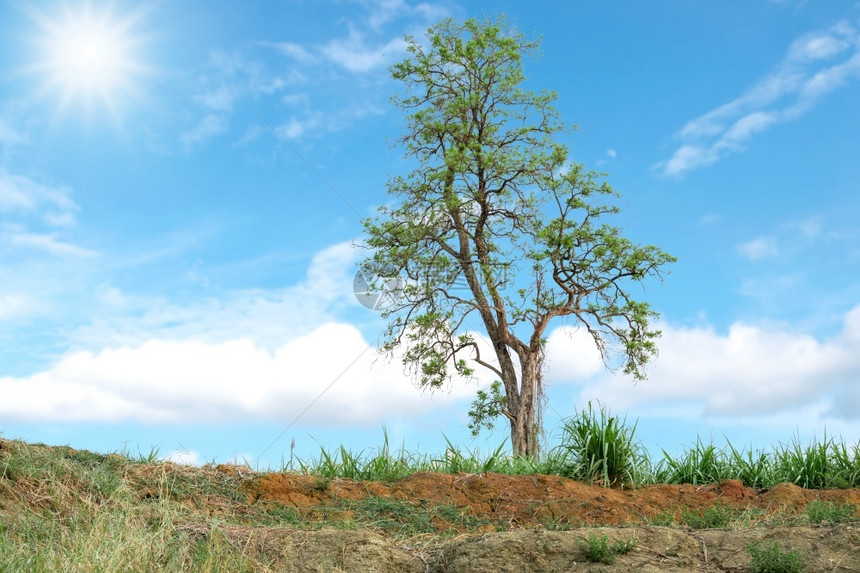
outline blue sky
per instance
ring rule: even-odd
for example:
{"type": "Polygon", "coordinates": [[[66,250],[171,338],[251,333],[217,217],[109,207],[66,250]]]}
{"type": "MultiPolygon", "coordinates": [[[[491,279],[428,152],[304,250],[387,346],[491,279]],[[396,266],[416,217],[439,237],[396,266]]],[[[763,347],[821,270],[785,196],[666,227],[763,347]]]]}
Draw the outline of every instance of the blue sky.
{"type": "Polygon", "coordinates": [[[373,352],[384,323],[352,296],[363,218],[387,201],[385,181],[410,169],[392,142],[405,124],[388,99],[401,90],[386,69],[404,55],[404,34],[419,35],[438,19],[505,14],[518,29],[543,39],[541,57],[524,62],[528,88],[557,90],[562,118],[581,127],[565,137],[574,159],[607,173],[625,208],[618,221],[631,239],[656,244],[679,258],[663,285],[651,283],[644,296],[662,313],[660,352],[643,383],[606,371],[581,333],[554,327],[548,344],[548,437],[560,419],[594,398],[639,424],[638,435],[650,449],[676,451],[700,437],[760,448],[779,441],[832,434],[854,443],[860,436],[860,4],[852,1],[643,2],[411,2],[404,0],[319,1],[227,2],[2,3],[0,22],[0,431],[4,437],[104,451],[158,449],[162,456],[193,463],[242,459],[258,467],[278,466],[294,440],[297,455],[315,455],[317,444],[365,449],[380,445],[384,424],[393,442],[429,453],[444,450],[443,434],[468,448],[495,446],[508,436],[503,427],[472,442],[466,429],[468,405],[485,376],[431,395],[417,390],[398,364],[373,352]]]}

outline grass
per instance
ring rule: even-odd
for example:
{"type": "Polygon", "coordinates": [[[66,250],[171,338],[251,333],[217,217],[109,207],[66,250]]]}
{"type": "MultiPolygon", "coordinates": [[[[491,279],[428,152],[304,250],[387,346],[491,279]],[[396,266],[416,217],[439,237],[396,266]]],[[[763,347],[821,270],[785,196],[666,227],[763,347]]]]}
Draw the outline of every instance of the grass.
{"type": "Polygon", "coordinates": [[[464,449],[447,440],[447,448],[443,455],[421,455],[391,448],[387,433],[383,430],[383,445],[376,450],[353,452],[343,447],[330,451],[321,446],[319,458],[291,463],[281,471],[293,470],[333,478],[391,482],[418,472],[431,471],[454,474],[491,472],[512,475],[546,474],[568,477],[609,487],[660,484],[710,484],[732,479],[754,488],[770,488],[779,483],[789,483],[811,489],[860,488],[860,441],[852,447],[825,435],[823,441],[813,440],[805,445],[796,437],[765,450],[738,449],[727,440],[724,448],[698,439],[675,457],[664,450],[656,463],[635,438],[637,423],[628,424],[625,418],[614,416],[601,406],[596,408],[589,403],[587,408],[563,422],[556,442],[539,461],[505,454],[506,443],[484,454],[477,450],[464,449]]]}
{"type": "Polygon", "coordinates": [[[694,529],[704,529],[727,528],[734,518],[734,512],[731,507],[720,504],[715,504],[701,513],[686,511],[682,512],[682,519],[688,526],[694,529]]]}
{"type": "Polygon", "coordinates": [[[563,437],[561,443],[550,454],[551,464],[555,472],[566,477],[589,482],[599,482],[606,486],[626,483],[631,484],[641,480],[640,470],[643,466],[644,458],[639,447],[634,441],[636,425],[628,426],[625,419],[611,415],[604,406],[595,410],[590,401],[587,409],[564,422],[562,432],[563,437]]]}
{"type": "Polygon", "coordinates": [[[763,549],[759,544],[754,544],[747,547],[747,551],[751,558],[750,569],[751,573],[800,573],[806,570],[805,564],[796,551],[791,550],[787,551],[783,551],[780,547],[778,542],[774,542],[763,549]]]}
{"type": "MultiPolygon", "coordinates": [[[[459,531],[474,531],[483,526],[490,525],[490,521],[473,516],[452,505],[442,505],[431,507],[422,507],[415,503],[400,499],[376,497],[367,497],[357,500],[345,500],[328,509],[336,512],[341,511],[351,516],[349,521],[357,527],[374,529],[396,539],[406,539],[425,534],[439,534],[439,524],[444,523],[448,532],[441,537],[453,536],[459,531]]],[[[500,523],[495,525],[496,530],[506,529],[505,524],[500,523]]]]}
{"type": "Polygon", "coordinates": [[[119,455],[100,455],[64,447],[51,448],[2,442],[0,456],[0,557],[0,571],[149,571],[153,570],[238,571],[258,571],[259,560],[251,560],[228,543],[224,533],[214,521],[195,533],[183,527],[192,514],[191,509],[177,502],[180,489],[185,488],[185,495],[211,495],[220,489],[226,492],[230,487],[220,487],[216,480],[189,479],[185,484],[180,477],[155,474],[145,478],[134,473],[135,466],[141,464],[119,455]],[[151,491],[150,497],[140,495],[145,491],[151,491]]]}
{"type": "MultiPolygon", "coordinates": [[[[466,509],[450,505],[424,506],[402,499],[375,497],[369,491],[361,499],[334,499],[305,511],[266,500],[249,505],[240,488],[244,479],[211,466],[190,469],[163,462],[155,449],[145,454],[106,454],[0,440],[0,571],[266,571],[268,555],[252,547],[237,552],[236,534],[243,527],[372,529],[398,539],[509,529],[514,524],[477,518],[466,509]]],[[[453,474],[552,474],[588,481],[606,487],[634,487],[657,483],[701,485],[735,478],[750,487],[767,488],[785,482],[816,489],[860,487],[860,443],[851,447],[829,436],[803,444],[798,437],[767,450],[737,450],[730,442],[723,447],[698,440],[675,458],[664,451],[655,463],[635,439],[636,425],[590,405],[562,425],[555,445],[539,460],[509,456],[503,444],[488,452],[464,449],[448,440],[444,454],[420,455],[392,447],[385,431],[381,448],[356,452],[341,447],[330,451],[321,446],[318,458],[305,461],[292,459],[281,472],[313,476],[306,487],[317,495],[327,494],[334,480],[346,478],[361,481],[393,482],[415,473],[429,471],[453,474]]],[[[650,524],[702,528],[726,527],[737,520],[759,522],[761,515],[735,515],[729,506],[716,505],[700,513],[685,511],[678,522],[671,513],[650,517],[650,524]]],[[[838,523],[855,519],[857,506],[818,500],[807,505],[805,521],[815,524],[838,523]]],[[[795,558],[776,547],[754,547],[749,552],[759,571],[794,571],[795,558]]],[[[587,542],[597,560],[608,559],[626,549],[599,537],[587,542]]],[[[574,526],[565,518],[552,517],[545,524],[545,529],[568,529],[574,526]]]]}
{"type": "Polygon", "coordinates": [[[676,524],[674,514],[671,512],[663,512],[655,515],[645,520],[647,525],[665,527],[671,527],[676,524]]]}
{"type": "Polygon", "coordinates": [[[847,503],[840,505],[831,501],[826,501],[816,500],[806,505],[806,514],[809,522],[814,524],[829,523],[839,523],[851,520],[857,514],[857,507],[853,504],[847,503]]]}
{"type": "Polygon", "coordinates": [[[579,541],[582,547],[588,560],[592,562],[598,562],[611,565],[619,555],[629,553],[636,545],[636,539],[632,538],[626,541],[618,540],[614,543],[610,544],[607,534],[598,538],[594,533],[590,533],[586,539],[579,541]]]}

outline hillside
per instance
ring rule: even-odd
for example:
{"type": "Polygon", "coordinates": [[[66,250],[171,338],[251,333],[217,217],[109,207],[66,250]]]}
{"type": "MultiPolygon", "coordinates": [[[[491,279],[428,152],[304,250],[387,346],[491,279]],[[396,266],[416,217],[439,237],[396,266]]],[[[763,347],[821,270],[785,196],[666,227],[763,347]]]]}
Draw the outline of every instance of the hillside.
{"type": "Polygon", "coordinates": [[[762,563],[782,563],[783,571],[793,571],[794,558],[809,571],[860,571],[860,489],[811,490],[784,483],[765,489],[748,488],[735,479],[707,485],[651,485],[634,488],[606,488],[557,476],[421,472],[383,483],[288,472],[257,473],[244,466],[224,465],[193,467],[164,462],[0,439],[0,571],[351,571],[407,572],[488,571],[623,571],[754,570],[762,563]]]}

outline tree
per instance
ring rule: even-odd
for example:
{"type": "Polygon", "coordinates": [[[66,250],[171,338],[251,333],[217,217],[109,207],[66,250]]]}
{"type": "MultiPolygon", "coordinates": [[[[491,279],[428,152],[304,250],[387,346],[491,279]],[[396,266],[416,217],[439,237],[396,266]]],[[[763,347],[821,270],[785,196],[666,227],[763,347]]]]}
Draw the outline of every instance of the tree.
{"type": "Polygon", "coordinates": [[[606,364],[613,355],[622,357],[624,372],[642,380],[645,365],[656,352],[655,340],[661,332],[650,329],[649,321],[658,316],[647,303],[632,299],[629,287],[651,276],[662,278],[662,267],[676,259],[654,247],[634,244],[601,218],[620,212],[611,199],[618,196],[601,175],[568,160],[568,148],[551,137],[566,130],[553,105],[557,94],[547,91],[537,93],[523,89],[522,56],[534,53],[539,44],[509,29],[503,19],[459,23],[447,18],[427,31],[426,44],[407,35],[408,57],[391,68],[392,76],[406,85],[406,95],[391,100],[406,113],[407,130],[397,142],[418,166],[410,174],[391,178],[387,191],[398,200],[379,209],[377,216],[363,221],[371,254],[364,267],[381,277],[405,277],[394,303],[382,312],[388,323],[381,351],[403,347],[403,362],[423,387],[438,388],[456,376],[469,377],[477,366],[490,370],[498,379],[491,393],[481,392],[472,413],[475,430],[498,414],[509,420],[514,454],[538,457],[543,388],[541,376],[547,327],[553,319],[566,319],[589,331],[606,364]],[[485,330],[495,356],[482,355],[473,327],[485,330]]]}

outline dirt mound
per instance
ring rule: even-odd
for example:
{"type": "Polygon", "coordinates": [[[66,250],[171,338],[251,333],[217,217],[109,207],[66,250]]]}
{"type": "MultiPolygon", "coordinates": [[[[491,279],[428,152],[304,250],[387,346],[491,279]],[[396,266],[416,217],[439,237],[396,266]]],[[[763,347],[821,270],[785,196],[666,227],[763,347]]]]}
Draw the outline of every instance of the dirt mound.
{"type": "Polygon", "coordinates": [[[242,488],[251,503],[261,500],[275,501],[303,511],[342,500],[354,500],[372,497],[401,500],[419,508],[443,505],[456,507],[474,517],[511,526],[548,526],[640,525],[655,520],[683,523],[685,514],[699,514],[716,505],[738,512],[748,511],[751,519],[764,520],[776,514],[787,516],[801,514],[808,503],[817,500],[831,501],[840,505],[847,503],[860,507],[860,490],[808,490],[789,484],[781,484],[771,489],[757,490],[745,487],[737,479],[709,485],[656,485],[624,490],[603,488],[556,476],[533,475],[515,476],[492,474],[468,474],[454,475],[426,472],[416,474],[394,483],[362,482],[339,479],[325,480],[318,477],[276,473],[256,476],[246,482],[242,488]]]}

